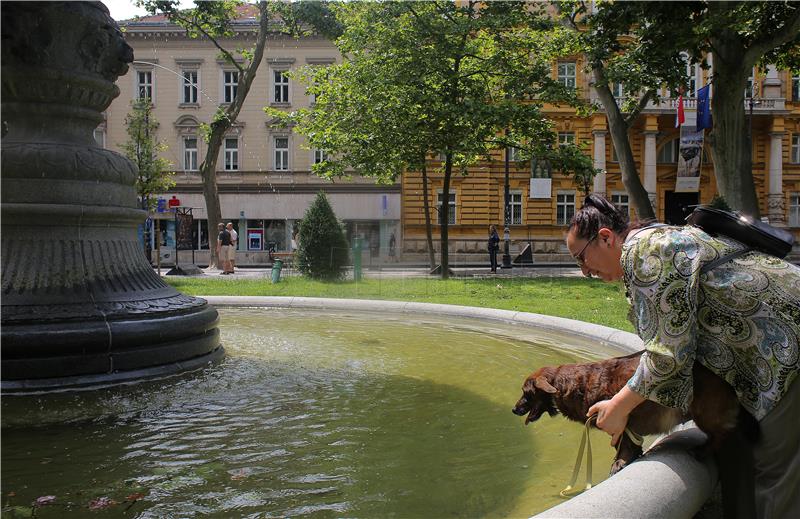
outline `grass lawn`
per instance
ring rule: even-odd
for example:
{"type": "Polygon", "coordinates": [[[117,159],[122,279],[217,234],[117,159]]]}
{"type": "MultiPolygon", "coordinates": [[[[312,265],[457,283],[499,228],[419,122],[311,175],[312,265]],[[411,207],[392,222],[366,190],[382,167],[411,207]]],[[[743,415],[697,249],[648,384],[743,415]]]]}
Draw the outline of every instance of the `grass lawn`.
{"type": "Polygon", "coordinates": [[[445,281],[427,278],[367,279],[360,281],[326,282],[314,281],[299,277],[288,277],[273,285],[268,278],[234,278],[226,277],[169,277],[164,280],[182,292],[193,295],[287,296],[396,300],[484,307],[537,313],[574,319],[608,326],[628,331],[634,331],[627,319],[628,306],[620,283],[607,284],[595,279],[572,278],[453,279],[445,281]]]}

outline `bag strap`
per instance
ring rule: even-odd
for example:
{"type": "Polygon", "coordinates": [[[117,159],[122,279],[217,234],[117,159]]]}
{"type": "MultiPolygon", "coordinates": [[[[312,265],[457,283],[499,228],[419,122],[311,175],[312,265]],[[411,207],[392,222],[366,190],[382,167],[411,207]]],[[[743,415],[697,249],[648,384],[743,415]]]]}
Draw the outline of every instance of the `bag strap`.
{"type": "Polygon", "coordinates": [[[727,255],[721,257],[706,264],[700,269],[700,273],[704,274],[717,267],[732,260],[745,254],[752,251],[753,249],[747,247],[727,255]]]}

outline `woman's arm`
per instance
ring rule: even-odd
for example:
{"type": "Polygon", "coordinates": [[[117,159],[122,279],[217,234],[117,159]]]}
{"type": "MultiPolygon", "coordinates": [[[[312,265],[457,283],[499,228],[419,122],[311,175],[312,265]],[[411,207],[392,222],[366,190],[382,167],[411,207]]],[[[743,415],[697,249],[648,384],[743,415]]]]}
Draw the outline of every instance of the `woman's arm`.
{"type": "Polygon", "coordinates": [[[588,410],[587,417],[597,414],[597,427],[606,432],[612,436],[611,445],[616,445],[625,429],[627,424],[629,414],[640,404],[645,401],[645,398],[632,390],[626,385],[613,397],[609,400],[605,400],[596,403],[588,410]]]}

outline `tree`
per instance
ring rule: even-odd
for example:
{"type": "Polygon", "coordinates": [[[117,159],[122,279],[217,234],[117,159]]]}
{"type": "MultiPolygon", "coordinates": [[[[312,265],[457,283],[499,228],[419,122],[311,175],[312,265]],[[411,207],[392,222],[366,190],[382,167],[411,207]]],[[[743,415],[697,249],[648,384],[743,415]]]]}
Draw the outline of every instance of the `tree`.
{"type": "MultiPolygon", "coordinates": [[[[335,11],[344,30],[337,43],[345,59],[344,64],[306,73],[311,92],[318,95],[314,108],[289,114],[268,111],[284,123],[294,123],[294,130],[307,136],[313,147],[330,151],[331,159],[314,167],[317,173],[331,177],[345,175],[348,167],[379,180],[392,181],[404,170],[417,170],[426,175],[426,159],[432,154],[442,154],[442,192],[448,194],[454,170],[466,174],[469,166],[483,159],[489,161],[492,151],[514,145],[525,154],[551,157],[559,166],[571,163],[555,145],[555,136],[541,109],[545,102],[568,102],[579,104],[574,91],[550,79],[550,56],[529,51],[546,47],[554,24],[539,6],[526,2],[439,1],[423,2],[358,2],[338,4],[335,11]]],[[[440,212],[441,276],[448,277],[448,203],[442,203],[440,212]]],[[[588,161],[583,155],[577,160],[588,161]]]]}
{"type": "Polygon", "coordinates": [[[689,62],[705,64],[706,55],[712,54],[714,92],[712,98],[713,128],[707,139],[710,144],[719,191],[736,210],[758,217],[758,203],[752,174],[751,137],[746,128],[744,96],[747,80],[756,64],[770,61],[797,65],[800,40],[800,6],[795,2],[694,1],[661,3],[627,2],[599,3],[597,9],[590,13],[584,2],[568,3],[575,27],[581,29],[595,79],[595,87],[608,116],[612,138],[623,169],[623,180],[638,211],[643,191],[628,153],[626,133],[633,119],[649,101],[657,99],[657,88],[663,84],[674,90],[687,83],[685,76],[686,63],[680,56],[682,52],[688,54],[689,62]],[[635,95],[638,101],[624,119],[608,87],[612,82],[624,82],[626,95],[635,95]]]}
{"type": "Polygon", "coordinates": [[[299,241],[296,255],[300,272],[314,279],[332,280],[341,279],[349,257],[347,240],[342,229],[342,225],[338,220],[324,193],[320,192],[308,209],[299,226],[299,241]]]}
{"type": "MultiPolygon", "coordinates": [[[[172,164],[166,159],[159,157],[160,152],[166,151],[167,147],[165,143],[156,141],[156,131],[158,127],[158,123],[152,113],[152,104],[149,99],[144,98],[133,101],[132,110],[125,118],[126,129],[128,140],[121,147],[125,156],[137,166],[137,176],[135,182],[135,187],[141,208],[147,211],[152,211],[156,206],[156,201],[151,195],[167,192],[175,183],[171,169],[172,164]]],[[[145,239],[145,249],[149,250],[149,240],[145,239]]]]}
{"type": "Polygon", "coordinates": [[[159,157],[159,153],[168,150],[167,144],[156,140],[158,123],[152,112],[152,104],[149,99],[144,98],[135,100],[132,104],[132,111],[125,117],[126,131],[129,138],[121,147],[126,157],[136,165],[138,170],[135,187],[142,209],[151,210],[157,207],[152,195],[168,191],[175,183],[171,169],[172,164],[166,159],[159,157]]]}
{"type": "MultiPolygon", "coordinates": [[[[229,49],[224,46],[225,41],[235,35],[232,23],[246,4],[238,0],[208,1],[196,1],[193,9],[178,9],[178,0],[137,0],[137,4],[145,7],[150,14],[162,13],[171,21],[184,29],[190,38],[206,38],[218,49],[223,59],[238,75],[238,82],[231,102],[218,109],[210,123],[203,126],[207,147],[206,154],[199,168],[210,228],[222,219],[216,175],[216,166],[220,150],[226,134],[235,124],[263,58],[268,36],[276,34],[299,36],[307,33],[310,29],[302,21],[308,19],[326,29],[331,27],[330,17],[325,15],[325,4],[321,2],[302,2],[296,3],[259,1],[257,5],[258,17],[258,28],[253,49],[229,49]]],[[[210,265],[219,264],[214,248],[210,252],[210,265]]]]}

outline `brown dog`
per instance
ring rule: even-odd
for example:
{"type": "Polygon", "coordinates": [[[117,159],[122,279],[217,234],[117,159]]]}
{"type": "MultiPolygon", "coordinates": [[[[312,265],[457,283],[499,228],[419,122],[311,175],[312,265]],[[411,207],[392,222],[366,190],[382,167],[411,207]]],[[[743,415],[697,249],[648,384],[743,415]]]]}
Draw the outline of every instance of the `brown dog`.
{"type": "MultiPolygon", "coordinates": [[[[639,363],[642,351],[630,355],[584,364],[574,364],[540,368],[528,377],[523,386],[523,393],[513,409],[513,413],[520,416],[527,415],[525,425],[536,420],[545,412],[552,416],[559,413],[571,420],[582,423],[586,421],[589,408],[596,402],[612,398],[627,382],[634,373],[639,363]]],[[[750,443],[754,442],[758,434],[758,425],[754,418],[741,407],[732,387],[696,361],[693,368],[693,398],[688,416],[677,409],[665,407],[649,400],[636,407],[629,416],[628,428],[641,436],[666,432],[674,426],[691,418],[709,438],[707,446],[713,452],[718,451],[726,439],[739,426],[750,443]]],[[[610,472],[615,473],[642,454],[642,449],[625,434],[620,437],[620,445],[610,472]]]]}

